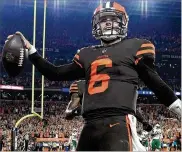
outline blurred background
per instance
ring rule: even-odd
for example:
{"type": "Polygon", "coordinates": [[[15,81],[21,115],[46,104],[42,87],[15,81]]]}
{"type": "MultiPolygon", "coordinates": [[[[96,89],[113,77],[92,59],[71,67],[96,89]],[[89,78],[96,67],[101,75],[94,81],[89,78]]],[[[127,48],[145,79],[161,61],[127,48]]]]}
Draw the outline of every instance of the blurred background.
{"type": "MultiPolygon", "coordinates": [[[[119,3],[125,7],[129,17],[128,38],[144,38],[149,40],[156,45],[156,67],[158,72],[161,77],[174,91],[181,99],[181,0],[116,0],[119,3]]],[[[93,12],[98,5],[105,0],[47,0],[46,40],[46,46],[45,55],[47,60],[57,65],[63,64],[71,62],[73,57],[77,50],[83,47],[101,43],[94,39],[91,32],[92,28],[91,23],[93,12]]],[[[19,129],[18,144],[19,150],[24,150],[25,133],[29,135],[29,149],[34,150],[37,146],[36,138],[43,137],[54,137],[58,136],[68,138],[71,134],[74,127],[79,131],[83,124],[82,117],[77,117],[70,121],[64,120],[64,111],[69,100],[68,88],[72,82],[64,81],[63,82],[49,81],[45,79],[44,110],[44,114],[46,122],[36,118],[27,119],[20,125],[19,129]]],[[[27,61],[27,65],[22,74],[14,79],[10,79],[6,74],[1,63],[0,66],[0,152],[2,146],[4,151],[10,150],[10,143],[11,137],[10,135],[11,129],[19,118],[31,112],[31,95],[32,73],[32,65],[27,61]],[[12,87],[7,87],[9,85],[12,87]]],[[[7,36],[20,30],[30,42],[33,42],[33,16],[34,0],[0,0],[0,64],[1,62],[1,55],[3,46],[7,36]]],[[[141,82],[137,107],[145,116],[148,121],[152,124],[160,123],[163,128],[163,136],[169,140],[168,147],[171,148],[173,143],[178,139],[176,134],[180,132],[181,126],[180,122],[175,117],[175,115],[170,113],[167,108],[160,103],[152,92],[141,82]]],[[[40,54],[42,53],[43,15],[43,6],[44,0],[37,0],[36,47],[40,54]]],[[[41,74],[36,71],[35,76],[35,103],[39,105],[41,97],[41,74]]],[[[140,124],[138,124],[138,130],[142,129],[140,124]]],[[[60,144],[64,150],[64,143],[60,143],[60,144]]]]}

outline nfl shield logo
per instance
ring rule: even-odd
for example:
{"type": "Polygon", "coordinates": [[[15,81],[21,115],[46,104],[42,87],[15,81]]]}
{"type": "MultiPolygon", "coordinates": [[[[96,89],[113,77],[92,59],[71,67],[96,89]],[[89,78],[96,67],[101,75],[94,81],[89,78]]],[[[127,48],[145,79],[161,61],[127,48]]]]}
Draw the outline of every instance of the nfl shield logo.
{"type": "Polygon", "coordinates": [[[102,51],[103,54],[106,53],[107,49],[105,49],[103,50],[102,51]]]}

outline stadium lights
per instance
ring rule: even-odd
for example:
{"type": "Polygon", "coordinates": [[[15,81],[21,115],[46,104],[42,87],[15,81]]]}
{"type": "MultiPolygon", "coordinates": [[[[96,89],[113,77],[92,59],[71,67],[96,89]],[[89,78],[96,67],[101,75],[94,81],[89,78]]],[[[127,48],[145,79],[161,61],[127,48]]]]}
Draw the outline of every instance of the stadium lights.
{"type": "Polygon", "coordinates": [[[141,0],[140,3],[141,15],[146,17],[147,16],[148,8],[148,0],[141,0]]]}
{"type": "Polygon", "coordinates": [[[179,92],[174,93],[177,95],[181,95],[181,93],[179,92]]]}

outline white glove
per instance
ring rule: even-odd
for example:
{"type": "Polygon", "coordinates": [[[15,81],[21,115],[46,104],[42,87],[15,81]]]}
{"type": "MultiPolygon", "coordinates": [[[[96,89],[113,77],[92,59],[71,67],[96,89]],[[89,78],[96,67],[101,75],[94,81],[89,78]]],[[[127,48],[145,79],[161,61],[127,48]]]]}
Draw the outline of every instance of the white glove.
{"type": "Polygon", "coordinates": [[[182,106],[182,101],[179,99],[178,99],[172,103],[169,107],[169,110],[175,113],[175,115],[176,113],[178,117],[181,118],[182,106]]]}
{"type": "Polygon", "coordinates": [[[66,109],[65,113],[69,114],[72,113],[73,110],[68,108],[70,108],[70,105],[72,101],[71,100],[68,104],[68,105],[66,109]]]}
{"type": "Polygon", "coordinates": [[[29,49],[28,54],[29,55],[30,55],[36,52],[37,51],[35,47],[33,46],[29,49]]]}

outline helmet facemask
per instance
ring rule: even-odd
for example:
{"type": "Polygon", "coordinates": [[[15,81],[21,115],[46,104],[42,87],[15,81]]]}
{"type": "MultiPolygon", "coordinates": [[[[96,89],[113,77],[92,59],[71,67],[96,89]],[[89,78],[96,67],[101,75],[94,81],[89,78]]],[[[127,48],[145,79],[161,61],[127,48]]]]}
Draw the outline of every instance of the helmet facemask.
{"type": "Polygon", "coordinates": [[[100,11],[93,16],[92,25],[93,29],[92,32],[93,36],[97,39],[100,39],[106,41],[111,41],[120,38],[122,39],[126,37],[127,35],[128,19],[126,15],[127,14],[122,13],[122,12],[111,9],[104,9],[100,11]],[[112,25],[107,28],[107,23],[112,25]]]}

